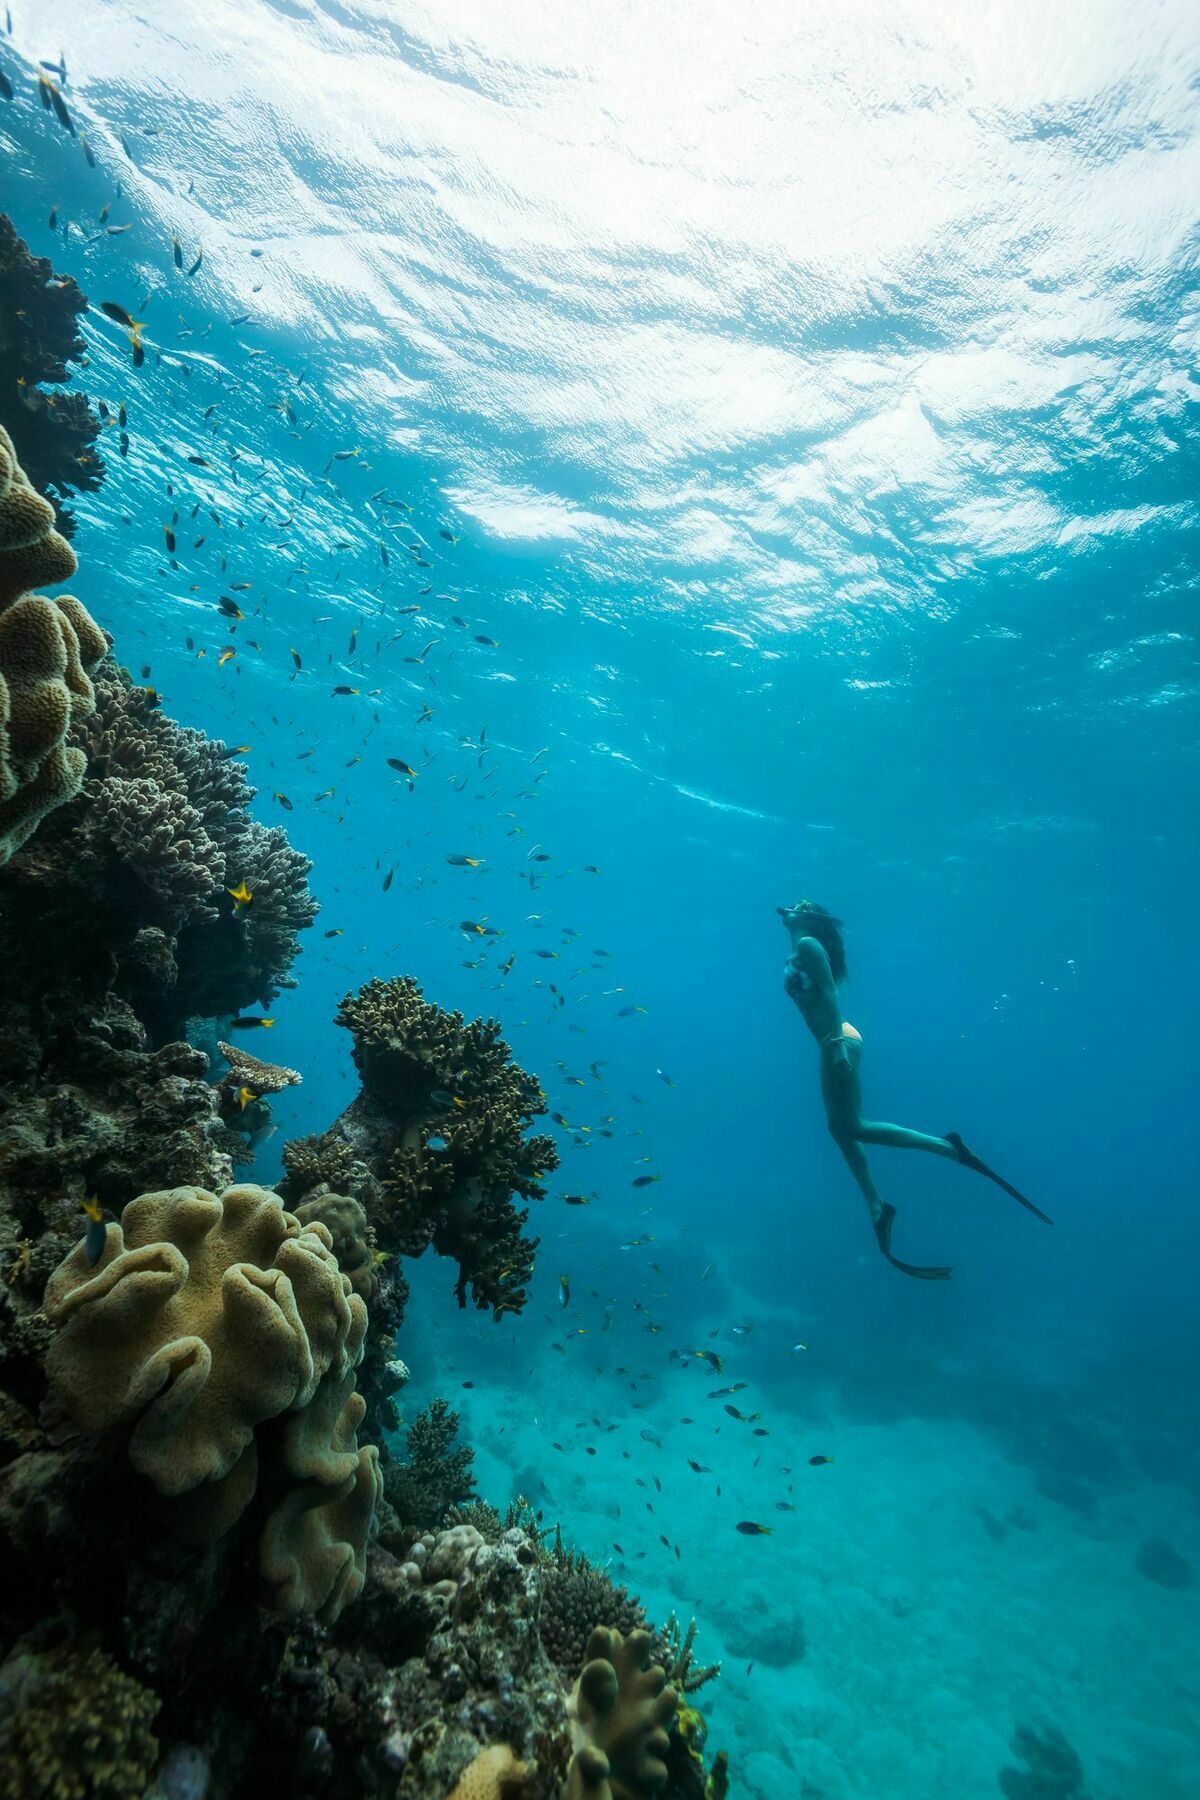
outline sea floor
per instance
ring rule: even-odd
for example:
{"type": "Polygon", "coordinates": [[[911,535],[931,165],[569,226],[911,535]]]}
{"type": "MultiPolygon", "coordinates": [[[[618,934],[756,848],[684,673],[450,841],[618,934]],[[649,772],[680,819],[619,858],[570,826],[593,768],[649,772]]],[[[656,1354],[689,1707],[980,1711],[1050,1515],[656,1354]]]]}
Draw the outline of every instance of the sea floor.
{"type": "Polygon", "coordinates": [[[700,1658],[724,1663],[720,1680],[704,1691],[711,1746],[729,1749],[734,1793],[744,1800],[1106,1800],[1194,1800],[1200,1788],[1200,1523],[1192,1497],[1178,1487],[1124,1481],[1083,1510],[1046,1497],[1032,1468],[989,1432],[955,1419],[912,1417],[880,1424],[842,1417],[826,1395],[819,1425],[772,1402],[765,1439],[709,1397],[718,1379],[692,1363],[619,1373],[563,1351],[517,1356],[511,1370],[463,1320],[464,1332],[440,1334],[441,1388],[462,1411],[482,1494],[500,1505],[519,1492],[641,1596],[652,1618],[698,1615],[700,1658]],[[1191,1567],[1190,1585],[1166,1586],[1137,1568],[1143,1543],[1161,1538],[1191,1567]],[[738,1534],[742,1519],[770,1526],[769,1537],[738,1534]],[[1033,1730],[1020,1754],[1013,1739],[1022,1726],[1033,1730]],[[810,1467],[811,1454],[832,1455],[832,1463],[810,1467]]]}

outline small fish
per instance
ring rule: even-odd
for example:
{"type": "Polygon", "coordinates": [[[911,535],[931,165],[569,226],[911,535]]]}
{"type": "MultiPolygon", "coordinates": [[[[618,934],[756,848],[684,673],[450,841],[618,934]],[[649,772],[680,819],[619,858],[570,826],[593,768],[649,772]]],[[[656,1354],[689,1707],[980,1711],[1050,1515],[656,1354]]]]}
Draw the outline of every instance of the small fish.
{"type": "Polygon", "coordinates": [[[89,1266],[95,1266],[103,1252],[106,1243],[107,1229],[104,1219],[104,1212],[95,1196],[91,1196],[80,1203],[88,1221],[84,1241],[84,1253],[89,1266]]]}
{"type": "Polygon", "coordinates": [[[563,1196],[564,1202],[569,1205],[576,1206],[586,1206],[591,1204],[591,1199],[587,1196],[575,1194],[568,1194],[563,1196]]]}
{"type": "Polygon", "coordinates": [[[398,757],[389,757],[386,762],[389,767],[396,770],[410,780],[415,780],[417,772],[410,764],[398,757]]]}
{"type": "Polygon", "coordinates": [[[201,267],[203,260],[203,251],[202,248],[186,272],[188,278],[194,277],[201,267]]]}
{"type": "Polygon", "coordinates": [[[344,934],[343,928],[332,928],[325,931],[323,935],[327,939],[337,938],[344,934]]]}
{"type": "Polygon", "coordinates": [[[360,689],[346,684],[337,684],[332,689],[332,696],[351,696],[360,694],[360,689]]]}
{"type": "Polygon", "coordinates": [[[655,1071],[661,1081],[669,1088],[675,1088],[676,1085],[670,1075],[660,1068],[655,1071]]]}
{"type": "Polygon", "coordinates": [[[809,1465],[814,1467],[827,1465],[833,1463],[834,1459],[830,1456],[822,1454],[817,1454],[808,1459],[809,1465]]]}
{"type": "Polygon", "coordinates": [[[689,1458],[688,1463],[689,1468],[698,1473],[707,1473],[712,1472],[710,1467],[689,1458]]]}
{"type": "Polygon", "coordinates": [[[172,237],[172,246],[173,260],[176,267],[181,270],[183,269],[184,260],[182,247],[179,237],[176,235],[172,237]]]}
{"type": "Polygon", "coordinates": [[[631,1016],[635,1014],[645,1014],[648,1010],[642,1006],[630,1004],[619,1009],[617,1016],[620,1018],[631,1016]]]}
{"type": "Polygon", "coordinates": [[[284,811],[290,812],[294,811],[294,806],[290,799],[283,793],[279,791],[275,791],[273,796],[284,811]]]}
{"type": "Polygon", "coordinates": [[[227,888],[226,890],[234,903],[236,911],[246,910],[253,905],[254,895],[243,878],[235,888],[227,888]]]}
{"type": "Polygon", "coordinates": [[[635,1188],[642,1188],[662,1180],[661,1174],[644,1174],[636,1177],[631,1181],[631,1186],[635,1188]]]}
{"type": "Polygon", "coordinates": [[[744,1520],[737,1523],[736,1530],[743,1535],[758,1537],[770,1535],[774,1529],[753,1521],[744,1520]]]}
{"type": "Polygon", "coordinates": [[[566,1274],[560,1275],[560,1291],[559,1295],[560,1305],[565,1308],[570,1302],[570,1283],[569,1278],[566,1274]]]}
{"type": "Polygon", "coordinates": [[[252,1102],[259,1098],[258,1094],[250,1086],[244,1085],[235,1090],[239,1107],[242,1111],[252,1102]]]}
{"type": "Polygon", "coordinates": [[[218,603],[219,610],[226,616],[241,622],[245,616],[241,609],[230,596],[223,594],[219,596],[218,603]]]}
{"type": "Polygon", "coordinates": [[[164,527],[164,539],[166,548],[169,554],[174,555],[176,548],[176,538],[175,533],[169,525],[164,527]]]}
{"type": "Polygon", "coordinates": [[[273,1028],[277,1022],[275,1018],[253,1015],[240,1015],[233,1017],[230,1021],[230,1029],[240,1031],[262,1028],[273,1028]]]}
{"type": "Polygon", "coordinates": [[[443,528],[439,530],[439,536],[450,544],[457,544],[459,541],[458,537],[447,529],[443,528]]]}
{"type": "Polygon", "coordinates": [[[223,666],[229,661],[235,657],[236,653],[235,648],[227,646],[220,651],[217,661],[219,667],[223,666]]]}
{"type": "Polygon", "coordinates": [[[294,647],[290,647],[290,653],[294,666],[297,671],[301,671],[303,666],[300,654],[294,647]]]}
{"type": "Polygon", "coordinates": [[[125,308],[118,303],[111,301],[102,301],[99,308],[106,316],[126,329],[136,333],[141,329],[141,322],[137,321],[125,308]]]}
{"type": "Polygon", "coordinates": [[[390,890],[393,882],[395,870],[394,866],[389,869],[384,877],[382,884],[382,891],[386,893],[390,890]]]}
{"type": "Polygon", "coordinates": [[[445,861],[451,866],[477,868],[481,866],[483,859],[470,857],[464,854],[448,854],[445,861]]]}

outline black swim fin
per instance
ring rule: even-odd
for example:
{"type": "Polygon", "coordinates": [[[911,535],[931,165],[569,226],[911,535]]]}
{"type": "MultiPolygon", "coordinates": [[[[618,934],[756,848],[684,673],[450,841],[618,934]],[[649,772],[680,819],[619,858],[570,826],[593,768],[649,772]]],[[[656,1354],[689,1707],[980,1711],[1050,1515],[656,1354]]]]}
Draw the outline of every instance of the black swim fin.
{"type": "Polygon", "coordinates": [[[944,1137],[953,1147],[960,1164],[990,1179],[1028,1210],[1047,1224],[1053,1224],[1052,1219],[988,1166],[965,1145],[960,1135],[954,1132],[947,1132],[944,1137]]]}
{"type": "Polygon", "coordinates": [[[896,1216],[896,1208],[888,1203],[884,1203],[880,1216],[874,1223],[874,1230],[881,1252],[891,1265],[907,1275],[924,1280],[946,1280],[950,1278],[952,1271],[950,1267],[927,1267],[907,1264],[892,1255],[890,1247],[892,1227],[896,1216]]]}

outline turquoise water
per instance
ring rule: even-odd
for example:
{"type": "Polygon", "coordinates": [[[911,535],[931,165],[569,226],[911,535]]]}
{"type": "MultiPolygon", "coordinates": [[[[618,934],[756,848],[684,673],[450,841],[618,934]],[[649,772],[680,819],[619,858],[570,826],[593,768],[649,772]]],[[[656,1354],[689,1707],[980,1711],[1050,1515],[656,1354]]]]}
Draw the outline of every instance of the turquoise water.
{"type": "Polygon", "coordinates": [[[489,1498],[524,1493],[662,1614],[697,1612],[704,1657],[724,1659],[711,1725],[749,1799],[1072,1794],[1096,1800],[1181,1800],[1200,1789],[1197,1587],[1164,1587],[1137,1568],[1145,1540],[1167,1539],[1199,1576],[1194,1065],[1197,769],[1196,230],[1200,32],[1185,5],[988,7],[646,8],[214,4],[199,12],[80,1],[12,12],[0,199],[25,237],[90,294],[88,389],[128,409],[130,450],[78,509],[79,594],[180,720],[250,746],[259,812],[313,858],[321,915],[279,1007],[270,1053],[303,1070],[254,1173],[273,1180],[283,1138],[328,1124],[356,1087],[335,1003],[369,976],[412,972],[441,1004],[492,1013],[566,1119],[529,1310],[499,1323],[454,1309],[452,1265],[420,1263],[399,1349],[414,1370],[409,1409],[442,1392],[459,1408],[489,1498]],[[955,1265],[949,1284],[909,1283],[883,1263],[820,1113],[813,1049],[781,987],[786,944],[774,908],[805,893],[848,921],[848,1014],[864,1034],[867,1109],[937,1132],[954,1127],[1056,1218],[1050,1231],[975,1177],[934,1160],[874,1153],[903,1258],[955,1265]],[[1038,1788],[1011,1743],[1018,1725],[1057,1726],[1080,1757],[1083,1782],[1038,1788]],[[60,54],[97,166],[29,97],[32,64],[60,54]],[[141,370],[101,298],[147,321],[141,370]],[[740,1380],[765,1439],[708,1394],[740,1380]],[[215,603],[235,580],[247,619],[233,628],[215,603]]]}

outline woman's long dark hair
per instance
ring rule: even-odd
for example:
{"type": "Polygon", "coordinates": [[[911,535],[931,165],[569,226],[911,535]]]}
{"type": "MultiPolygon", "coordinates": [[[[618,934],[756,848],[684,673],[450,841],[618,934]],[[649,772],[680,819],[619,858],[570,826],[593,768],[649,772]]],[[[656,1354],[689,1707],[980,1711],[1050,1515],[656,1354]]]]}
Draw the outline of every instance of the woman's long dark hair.
{"type": "Polygon", "coordinates": [[[807,934],[816,939],[826,951],[830,964],[831,972],[836,983],[840,984],[848,977],[842,928],[842,921],[818,903],[805,900],[797,903],[793,910],[801,913],[807,934]]]}

